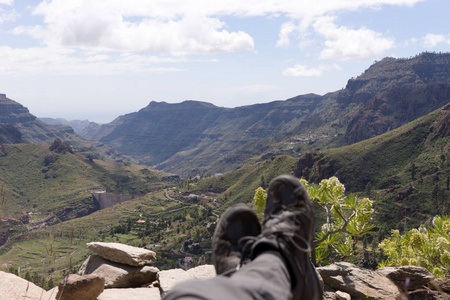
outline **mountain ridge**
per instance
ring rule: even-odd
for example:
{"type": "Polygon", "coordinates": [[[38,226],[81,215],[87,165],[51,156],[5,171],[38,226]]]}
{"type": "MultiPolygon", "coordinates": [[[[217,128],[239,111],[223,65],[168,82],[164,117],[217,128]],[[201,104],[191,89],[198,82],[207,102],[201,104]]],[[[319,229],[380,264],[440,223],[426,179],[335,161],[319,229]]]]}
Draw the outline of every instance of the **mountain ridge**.
{"type": "MultiPolygon", "coordinates": [[[[361,135],[357,138],[351,137],[351,130],[347,126],[356,124],[367,103],[378,94],[407,85],[422,85],[439,83],[450,84],[450,53],[439,54],[423,53],[408,59],[385,58],[375,63],[359,76],[348,81],[345,89],[328,93],[322,96],[313,94],[300,95],[288,99],[233,108],[218,107],[210,103],[190,100],[174,104],[154,101],[137,112],[121,116],[109,124],[88,127],[83,133],[84,137],[91,138],[112,146],[146,164],[185,176],[207,172],[226,172],[239,167],[248,161],[256,161],[268,155],[286,154],[293,155],[309,150],[326,147],[338,147],[370,136],[361,135]],[[285,150],[292,140],[311,133],[320,136],[328,136],[327,140],[296,146],[295,150],[285,150]],[[255,145],[261,145],[270,141],[275,146],[269,145],[263,154],[255,145]]],[[[437,104],[413,116],[418,117],[431,111],[444,104],[442,98],[437,104]]],[[[395,126],[399,126],[412,119],[400,117],[395,126]]],[[[373,133],[379,134],[392,127],[385,126],[373,133]]],[[[404,114],[399,107],[397,113],[404,114]]]]}

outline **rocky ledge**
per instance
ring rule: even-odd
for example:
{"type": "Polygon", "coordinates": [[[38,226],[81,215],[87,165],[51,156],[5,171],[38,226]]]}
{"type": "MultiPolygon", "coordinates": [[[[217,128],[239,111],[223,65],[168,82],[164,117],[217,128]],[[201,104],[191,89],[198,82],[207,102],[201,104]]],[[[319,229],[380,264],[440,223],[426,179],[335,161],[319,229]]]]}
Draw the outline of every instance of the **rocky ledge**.
{"type": "MultiPolygon", "coordinates": [[[[155,253],[151,251],[116,243],[89,243],[87,247],[96,253],[88,258],[80,268],[79,275],[71,274],[63,280],[52,290],[46,291],[18,276],[0,271],[0,295],[5,299],[53,300],[57,299],[64,300],[80,299],[89,300],[144,300],[154,300],[161,299],[161,295],[169,290],[178,283],[186,280],[211,278],[216,275],[213,265],[202,265],[188,270],[176,269],[161,271],[151,265],[155,258],[155,253]]],[[[316,269],[323,281],[324,287],[324,299],[450,299],[450,279],[437,279],[426,269],[414,266],[390,267],[381,268],[375,271],[361,268],[349,263],[341,262],[316,269]]]]}

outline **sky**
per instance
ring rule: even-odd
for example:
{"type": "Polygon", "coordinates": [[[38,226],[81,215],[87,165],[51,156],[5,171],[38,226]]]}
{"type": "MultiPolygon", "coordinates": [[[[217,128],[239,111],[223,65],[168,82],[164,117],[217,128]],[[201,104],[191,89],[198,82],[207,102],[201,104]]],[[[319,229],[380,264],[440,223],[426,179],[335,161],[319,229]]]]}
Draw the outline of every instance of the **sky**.
{"type": "Polygon", "coordinates": [[[299,95],[313,93],[321,95],[344,88],[348,79],[359,75],[375,62],[385,57],[408,58],[425,51],[436,52],[450,52],[450,0],[444,0],[177,0],[0,0],[0,92],[27,107],[33,115],[44,117],[87,120],[106,124],[121,115],[137,111],[153,101],[175,103],[190,100],[204,101],[223,107],[234,107],[287,99],[299,95]]]}

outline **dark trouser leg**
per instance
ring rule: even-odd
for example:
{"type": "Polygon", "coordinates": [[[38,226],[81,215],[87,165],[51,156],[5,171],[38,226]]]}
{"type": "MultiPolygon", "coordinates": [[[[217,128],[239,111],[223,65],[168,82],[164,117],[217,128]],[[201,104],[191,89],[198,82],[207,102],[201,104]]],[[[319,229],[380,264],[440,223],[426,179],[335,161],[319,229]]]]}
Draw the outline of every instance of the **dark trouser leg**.
{"type": "Polygon", "coordinates": [[[259,299],[264,300],[286,300],[291,298],[291,286],[289,274],[285,264],[284,260],[278,252],[273,251],[269,251],[261,254],[250,263],[244,266],[230,277],[218,276],[207,280],[187,281],[176,286],[162,297],[165,300],[181,299],[186,300],[192,299],[217,300],[228,300],[232,299],[247,300],[259,299]]]}

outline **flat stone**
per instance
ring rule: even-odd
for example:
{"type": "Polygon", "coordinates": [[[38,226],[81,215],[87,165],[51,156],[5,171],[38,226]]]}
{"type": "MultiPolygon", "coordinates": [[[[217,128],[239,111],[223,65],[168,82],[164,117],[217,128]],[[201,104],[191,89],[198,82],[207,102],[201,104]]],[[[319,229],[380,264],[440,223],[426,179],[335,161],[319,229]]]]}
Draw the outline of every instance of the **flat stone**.
{"type": "Polygon", "coordinates": [[[77,300],[81,299],[86,300],[96,300],[97,296],[103,292],[104,288],[104,277],[100,274],[91,274],[82,276],[74,274],[71,274],[65,278],[58,283],[58,292],[55,299],[62,300],[77,300]]]}
{"type": "Polygon", "coordinates": [[[185,270],[181,269],[173,269],[169,270],[165,270],[161,271],[157,274],[157,278],[159,282],[160,286],[160,289],[162,293],[168,292],[172,287],[181,282],[192,279],[192,278],[185,270]]]}
{"type": "Polygon", "coordinates": [[[207,279],[216,276],[215,269],[213,265],[202,265],[195,268],[190,269],[186,271],[182,269],[176,269],[160,271],[158,274],[158,278],[161,292],[164,293],[170,290],[175,285],[184,281],[196,279],[207,279]]]}
{"type": "Polygon", "coordinates": [[[87,244],[87,248],[92,251],[96,253],[105,259],[115,262],[132,266],[142,266],[148,264],[150,264],[156,260],[156,253],[152,251],[145,249],[131,246],[119,243],[92,242],[87,244]]]}
{"type": "Polygon", "coordinates": [[[32,300],[36,300],[43,299],[46,293],[47,292],[33,283],[13,274],[9,273],[0,271],[0,299],[9,299],[32,300]]]}
{"type": "Polygon", "coordinates": [[[98,296],[97,300],[125,300],[123,299],[130,300],[160,300],[161,298],[160,294],[159,289],[155,288],[125,288],[127,289],[121,288],[114,288],[112,289],[107,289],[103,291],[103,293],[98,296]]]}
{"type": "Polygon", "coordinates": [[[103,258],[98,255],[92,255],[81,265],[79,272],[80,275],[89,274],[100,274],[104,276],[105,280],[105,288],[132,288],[139,287],[150,284],[156,280],[159,269],[153,266],[131,266],[112,262],[103,258]]]}
{"type": "Polygon", "coordinates": [[[207,279],[216,276],[216,272],[214,266],[212,265],[201,265],[194,268],[188,269],[186,272],[194,279],[207,279]]]}
{"type": "Polygon", "coordinates": [[[388,278],[396,284],[400,289],[411,290],[417,289],[426,285],[431,282],[434,278],[433,274],[426,269],[421,267],[415,266],[402,266],[400,267],[383,267],[375,271],[380,274],[388,278]]]}
{"type": "Polygon", "coordinates": [[[329,286],[335,290],[339,290],[348,293],[352,298],[371,299],[396,299],[400,294],[400,290],[394,283],[384,276],[373,271],[361,268],[353,264],[344,262],[340,262],[328,266],[317,268],[317,270],[323,279],[325,284],[329,286]]]}

